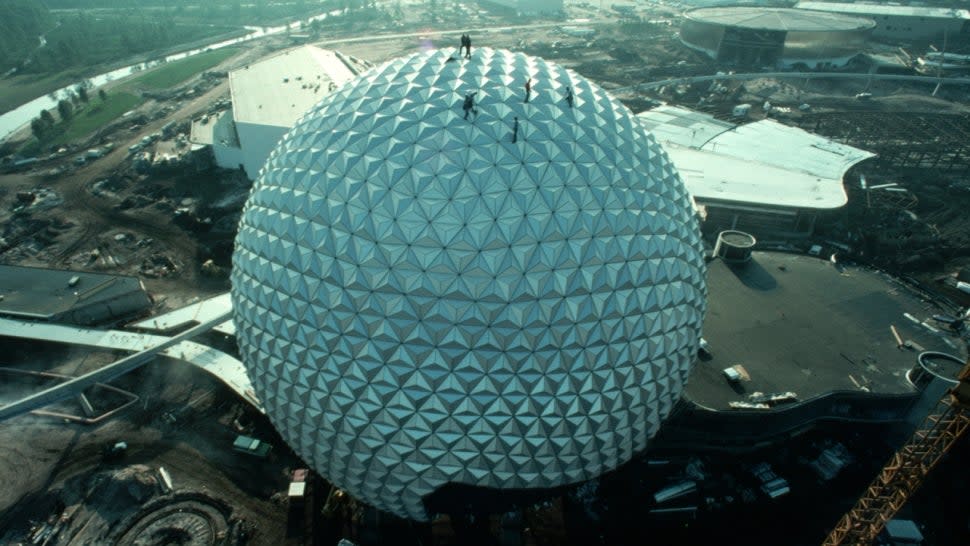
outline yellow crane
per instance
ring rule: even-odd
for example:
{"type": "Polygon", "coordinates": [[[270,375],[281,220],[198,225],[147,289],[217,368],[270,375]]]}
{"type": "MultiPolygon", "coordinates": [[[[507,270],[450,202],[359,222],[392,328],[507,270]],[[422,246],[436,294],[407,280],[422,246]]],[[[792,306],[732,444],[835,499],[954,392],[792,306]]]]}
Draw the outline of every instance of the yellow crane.
{"type": "Polygon", "coordinates": [[[844,515],[825,540],[822,546],[869,546],[888,522],[922,483],[929,472],[970,426],[970,359],[958,375],[958,384],[949,390],[909,440],[889,461],[849,512],[844,515]]]}

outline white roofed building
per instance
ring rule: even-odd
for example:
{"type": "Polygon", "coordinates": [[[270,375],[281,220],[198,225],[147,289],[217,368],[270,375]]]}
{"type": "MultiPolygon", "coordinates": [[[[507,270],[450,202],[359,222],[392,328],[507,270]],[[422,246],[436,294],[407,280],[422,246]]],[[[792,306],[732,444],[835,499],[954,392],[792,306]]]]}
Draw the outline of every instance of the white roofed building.
{"type": "Polygon", "coordinates": [[[909,40],[942,39],[945,33],[953,38],[970,30],[970,10],[945,7],[917,6],[909,6],[875,3],[853,3],[810,1],[802,1],[795,5],[798,9],[866,17],[877,23],[872,32],[872,37],[894,40],[909,40]]]}
{"type": "Polygon", "coordinates": [[[743,125],[735,125],[706,114],[672,106],[662,106],[637,115],[662,145],[682,177],[687,188],[706,214],[705,231],[738,229],[760,236],[807,236],[812,234],[818,214],[841,208],[848,200],[843,183],[843,175],[853,166],[876,154],[855,148],[768,119],[743,125]]]}
{"type": "Polygon", "coordinates": [[[193,124],[193,143],[212,145],[216,164],[226,168],[243,168],[250,179],[255,178],[272,150],[284,135],[304,113],[338,87],[367,67],[366,63],[339,53],[314,46],[302,46],[259,61],[229,73],[232,108],[213,119],[205,119],[193,124]]]}

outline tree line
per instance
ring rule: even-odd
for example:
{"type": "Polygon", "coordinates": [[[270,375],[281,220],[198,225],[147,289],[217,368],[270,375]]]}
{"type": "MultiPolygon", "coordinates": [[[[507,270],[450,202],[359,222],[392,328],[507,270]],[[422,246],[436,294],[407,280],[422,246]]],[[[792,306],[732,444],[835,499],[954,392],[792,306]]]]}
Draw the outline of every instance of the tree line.
{"type": "Polygon", "coordinates": [[[132,55],[171,48],[213,36],[240,30],[243,24],[262,24],[298,14],[314,13],[321,10],[321,3],[311,0],[306,0],[276,4],[262,0],[74,0],[0,0],[0,75],[16,68],[17,73],[47,73],[126,59],[132,55]],[[46,42],[42,44],[40,38],[43,34],[46,42]]]}
{"type": "MultiPolygon", "coordinates": [[[[265,5],[272,3],[266,0],[248,0],[244,1],[236,0],[46,0],[46,5],[51,9],[87,9],[110,8],[133,8],[156,7],[192,7],[204,5],[227,6],[246,4],[265,5]]],[[[303,4],[322,4],[321,0],[300,0],[290,3],[303,4]]]]}
{"type": "Polygon", "coordinates": [[[47,46],[37,50],[20,64],[20,70],[24,72],[42,73],[62,70],[70,67],[87,66],[126,58],[131,55],[167,48],[231,30],[227,27],[215,27],[178,24],[167,14],[124,14],[94,17],[83,12],[76,12],[59,17],[60,25],[47,34],[47,46]]]}
{"type": "MultiPolygon", "coordinates": [[[[85,81],[76,86],[67,96],[58,101],[56,108],[61,123],[59,125],[50,110],[42,110],[39,116],[31,121],[31,132],[39,142],[43,143],[53,138],[63,132],[65,126],[74,116],[77,111],[90,103],[92,99],[89,93],[91,86],[90,82],[85,81]]],[[[102,89],[97,90],[98,100],[102,104],[108,100],[108,94],[102,89]]]]}
{"type": "Polygon", "coordinates": [[[37,0],[3,0],[0,4],[0,71],[5,72],[16,65],[29,54],[40,46],[40,36],[54,26],[54,20],[46,7],[37,0]]]}
{"type": "Polygon", "coordinates": [[[175,15],[185,22],[212,23],[214,15],[223,18],[222,22],[232,24],[262,24],[276,18],[297,16],[312,12],[319,12],[333,8],[333,0],[137,0],[46,0],[46,5],[53,10],[88,10],[97,9],[99,14],[103,15],[128,10],[149,10],[155,13],[167,13],[175,15]]]}

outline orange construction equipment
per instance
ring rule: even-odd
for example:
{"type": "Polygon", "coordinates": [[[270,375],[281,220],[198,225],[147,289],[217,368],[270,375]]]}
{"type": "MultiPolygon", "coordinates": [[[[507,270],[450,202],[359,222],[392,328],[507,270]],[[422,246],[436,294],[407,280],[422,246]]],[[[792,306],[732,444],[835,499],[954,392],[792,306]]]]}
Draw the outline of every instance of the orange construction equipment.
{"type": "Polygon", "coordinates": [[[891,459],[849,512],[844,515],[825,540],[822,546],[869,546],[888,522],[922,483],[929,472],[970,426],[970,359],[958,375],[958,384],[947,393],[906,444],[891,459]]]}

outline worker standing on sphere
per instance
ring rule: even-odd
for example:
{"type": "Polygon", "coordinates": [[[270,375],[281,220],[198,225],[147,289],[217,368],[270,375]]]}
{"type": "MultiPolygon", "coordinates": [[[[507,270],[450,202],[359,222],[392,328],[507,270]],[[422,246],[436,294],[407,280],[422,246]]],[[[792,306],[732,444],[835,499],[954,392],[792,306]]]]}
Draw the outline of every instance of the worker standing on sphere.
{"type": "Polygon", "coordinates": [[[463,119],[467,120],[470,112],[474,113],[476,119],[478,111],[474,106],[474,96],[478,93],[477,92],[466,93],[462,107],[464,111],[464,117],[463,119]]]}

